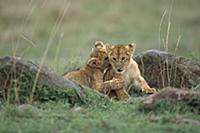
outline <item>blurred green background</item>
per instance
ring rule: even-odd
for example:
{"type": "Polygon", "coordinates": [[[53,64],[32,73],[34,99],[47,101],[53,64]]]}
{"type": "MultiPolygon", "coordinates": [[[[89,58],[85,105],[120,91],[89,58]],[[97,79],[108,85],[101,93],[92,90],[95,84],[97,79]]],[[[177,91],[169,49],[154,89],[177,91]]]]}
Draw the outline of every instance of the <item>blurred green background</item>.
{"type": "Polygon", "coordinates": [[[42,57],[45,57],[45,64],[51,67],[58,72],[61,73],[80,66],[84,64],[96,40],[100,40],[114,44],[127,44],[134,41],[137,45],[136,53],[138,53],[150,49],[159,49],[174,52],[178,55],[200,59],[200,0],[115,0],[0,0],[0,56],[11,55],[21,56],[25,58],[37,61],[41,61],[42,57]],[[47,52],[47,56],[45,56],[45,51],[47,52]]]}

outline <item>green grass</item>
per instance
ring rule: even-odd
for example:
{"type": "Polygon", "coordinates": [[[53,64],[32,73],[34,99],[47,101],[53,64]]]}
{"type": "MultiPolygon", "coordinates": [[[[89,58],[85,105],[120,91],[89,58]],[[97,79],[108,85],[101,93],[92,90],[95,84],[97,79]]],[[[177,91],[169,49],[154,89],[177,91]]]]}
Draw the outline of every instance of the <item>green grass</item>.
{"type": "Polygon", "coordinates": [[[19,110],[19,108],[14,105],[5,105],[1,107],[0,120],[1,123],[0,128],[0,132],[86,132],[90,133],[97,132],[97,133],[108,132],[112,133],[113,132],[119,133],[123,132],[127,133],[138,132],[148,132],[152,133],[157,132],[179,132],[183,133],[194,132],[199,132],[199,126],[191,122],[187,123],[177,123],[173,121],[177,119],[198,120],[200,119],[199,115],[190,112],[184,111],[185,112],[180,111],[178,106],[177,106],[169,112],[167,111],[163,111],[159,113],[152,112],[146,113],[139,111],[137,107],[138,107],[139,101],[135,99],[132,104],[128,103],[118,102],[110,102],[106,103],[99,100],[98,102],[99,106],[95,106],[95,103],[92,103],[86,106],[81,106],[81,109],[78,111],[74,111],[76,106],[72,108],[67,104],[60,102],[56,103],[50,102],[43,104],[38,105],[39,112],[35,113],[34,111],[27,111],[22,113],[23,110],[19,110]]]}
{"type": "MultiPolygon", "coordinates": [[[[103,0],[99,1],[89,0],[54,0],[0,0],[0,56],[11,55],[21,56],[24,58],[37,61],[41,61],[48,44],[51,44],[45,59],[45,64],[53,69],[60,74],[77,68],[84,64],[96,40],[101,40],[115,44],[119,43],[126,44],[132,42],[137,43],[137,53],[150,49],[159,49],[159,27],[162,16],[165,10],[167,11],[161,27],[161,49],[166,50],[162,41],[166,42],[168,19],[170,12],[170,7],[172,7],[171,20],[171,25],[169,35],[169,51],[174,52],[179,35],[181,36],[180,44],[176,52],[177,55],[200,59],[200,36],[200,15],[199,0],[174,0],[173,6],[171,6],[171,0],[122,0],[103,0]],[[66,15],[63,13],[67,9],[66,15]],[[62,21],[60,21],[63,15],[62,21]]],[[[118,133],[123,132],[148,132],[152,133],[159,132],[198,132],[200,127],[192,123],[174,123],[172,120],[176,118],[195,120],[200,120],[199,114],[186,110],[181,112],[178,105],[165,111],[151,112],[146,113],[138,111],[139,97],[135,94],[132,103],[97,101],[81,106],[82,110],[77,112],[73,111],[75,107],[71,108],[68,103],[60,102],[49,102],[35,105],[41,110],[36,114],[28,111],[21,113],[18,109],[17,105],[5,104],[0,104],[0,132],[82,132],[90,133],[114,132],[118,133]]]]}

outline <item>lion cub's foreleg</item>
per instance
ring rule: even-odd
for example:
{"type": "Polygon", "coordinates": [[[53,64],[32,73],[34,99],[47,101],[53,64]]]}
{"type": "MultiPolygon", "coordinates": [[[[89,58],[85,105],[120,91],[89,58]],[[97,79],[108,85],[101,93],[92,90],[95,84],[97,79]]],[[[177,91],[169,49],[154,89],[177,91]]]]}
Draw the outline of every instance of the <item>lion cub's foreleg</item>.
{"type": "Polygon", "coordinates": [[[104,92],[104,93],[109,91],[112,90],[118,90],[122,88],[123,88],[124,84],[125,83],[121,80],[117,79],[111,79],[113,80],[106,81],[102,82],[104,81],[96,81],[94,89],[95,87],[96,89],[96,90],[100,92],[104,92]]]}
{"type": "Polygon", "coordinates": [[[156,92],[155,88],[151,88],[144,79],[141,75],[138,75],[135,79],[135,84],[141,88],[143,92],[148,93],[152,93],[156,92]]]}
{"type": "Polygon", "coordinates": [[[124,81],[123,87],[119,88],[121,89],[116,89],[115,92],[118,100],[129,100],[130,99],[130,95],[128,93],[126,88],[125,87],[125,82],[124,78],[120,75],[115,75],[115,78],[112,79],[116,79],[120,81],[124,81]]]}
{"type": "Polygon", "coordinates": [[[128,93],[124,87],[124,81],[120,79],[113,79],[108,81],[102,82],[100,81],[96,82],[96,87],[95,87],[97,91],[105,93],[109,92],[113,90],[115,90],[115,91],[117,95],[117,99],[122,100],[128,100],[130,97],[128,93]]]}
{"type": "Polygon", "coordinates": [[[124,87],[123,88],[116,90],[116,94],[118,99],[121,100],[126,100],[130,99],[130,96],[124,87]]]}
{"type": "Polygon", "coordinates": [[[111,98],[114,97],[119,100],[126,100],[130,99],[130,96],[127,91],[125,87],[126,86],[124,80],[122,76],[117,74],[112,70],[114,69],[110,69],[105,73],[104,78],[104,83],[109,82],[113,82],[110,84],[114,84],[111,86],[113,87],[109,89],[108,88],[107,93],[111,98]],[[121,84],[116,83],[118,82],[120,83],[121,81],[121,84]]]}

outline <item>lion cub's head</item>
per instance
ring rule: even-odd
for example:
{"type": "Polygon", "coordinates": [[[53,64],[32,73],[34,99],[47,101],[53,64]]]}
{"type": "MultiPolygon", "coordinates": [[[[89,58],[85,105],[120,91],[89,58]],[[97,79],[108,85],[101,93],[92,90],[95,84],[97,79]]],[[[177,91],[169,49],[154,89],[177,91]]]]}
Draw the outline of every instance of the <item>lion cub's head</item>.
{"type": "Polygon", "coordinates": [[[108,58],[107,48],[108,46],[102,42],[101,41],[97,41],[95,44],[95,48],[93,49],[87,64],[92,67],[98,68],[102,70],[104,70],[110,66],[110,64],[108,58]]]}
{"type": "Polygon", "coordinates": [[[133,44],[130,44],[126,46],[120,45],[112,46],[108,48],[108,53],[109,61],[113,68],[116,73],[123,73],[124,71],[128,66],[131,60],[133,54],[135,50],[136,44],[132,43],[133,44]]]}

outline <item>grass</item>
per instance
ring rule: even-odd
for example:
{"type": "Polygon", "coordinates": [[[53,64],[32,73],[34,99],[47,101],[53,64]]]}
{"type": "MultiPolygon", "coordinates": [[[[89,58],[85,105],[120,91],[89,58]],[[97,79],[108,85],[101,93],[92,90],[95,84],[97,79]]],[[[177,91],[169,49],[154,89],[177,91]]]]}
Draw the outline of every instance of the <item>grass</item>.
{"type": "MultiPolygon", "coordinates": [[[[137,45],[136,54],[145,50],[159,48],[159,27],[160,29],[160,46],[161,50],[166,50],[163,42],[168,41],[168,49],[171,53],[175,51],[177,55],[200,59],[200,39],[199,37],[200,31],[199,0],[175,0],[171,7],[171,0],[153,0],[149,1],[141,0],[127,0],[123,1],[117,0],[105,0],[101,1],[87,0],[56,0],[23,0],[0,0],[0,56],[11,55],[16,55],[29,59],[42,62],[53,69],[60,74],[77,68],[84,64],[96,40],[101,40],[113,43],[119,43],[126,44],[134,41],[137,45]],[[170,8],[172,8],[171,13],[170,31],[168,20],[170,13],[170,8]],[[164,10],[166,12],[161,27],[160,23],[164,10]],[[181,38],[177,49],[177,40],[181,38]]],[[[118,133],[123,132],[184,132],[199,132],[199,126],[193,122],[181,123],[174,119],[200,120],[199,113],[191,112],[187,107],[177,104],[165,111],[161,109],[157,112],[144,112],[138,110],[140,95],[135,94],[131,103],[126,103],[122,102],[98,100],[93,97],[92,101],[84,105],[76,105],[72,107],[67,103],[62,101],[41,103],[37,103],[35,106],[39,111],[33,112],[32,109],[28,111],[21,111],[17,105],[1,103],[0,108],[0,132],[92,132],[114,132],[118,133]],[[80,106],[82,108],[78,111],[74,111],[80,106]]]]}
{"type": "Polygon", "coordinates": [[[93,103],[88,106],[82,106],[79,111],[75,111],[77,107],[70,108],[68,104],[63,103],[59,103],[49,102],[38,106],[39,110],[36,114],[32,111],[27,111],[24,113],[20,113],[23,111],[14,105],[6,105],[1,108],[1,114],[0,120],[2,124],[0,126],[0,132],[86,132],[90,133],[95,132],[101,133],[102,132],[118,132],[116,133],[124,132],[128,133],[135,132],[171,132],[180,132],[184,133],[191,132],[198,132],[200,126],[191,122],[187,123],[177,123],[172,120],[176,119],[180,119],[199,120],[199,115],[188,112],[182,113],[178,108],[178,106],[173,110],[171,112],[165,111],[158,113],[151,112],[147,113],[139,112],[137,107],[139,102],[137,100],[133,100],[134,104],[119,102],[110,102],[106,104],[100,100],[99,102],[101,106],[96,106],[93,103]]]}

